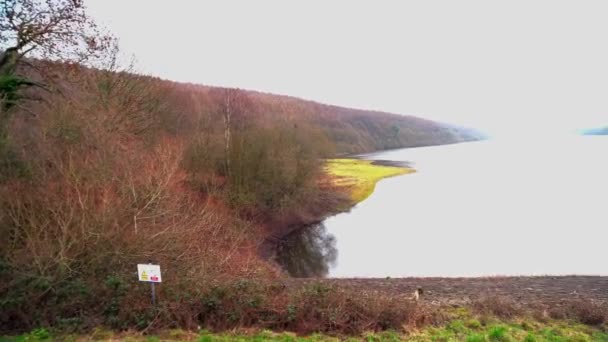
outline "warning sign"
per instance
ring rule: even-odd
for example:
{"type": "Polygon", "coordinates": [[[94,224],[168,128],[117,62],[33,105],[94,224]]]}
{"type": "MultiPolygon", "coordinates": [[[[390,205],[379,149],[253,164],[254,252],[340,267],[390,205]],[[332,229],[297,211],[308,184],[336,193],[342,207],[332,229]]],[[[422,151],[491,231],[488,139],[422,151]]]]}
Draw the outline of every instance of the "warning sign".
{"type": "Polygon", "coordinates": [[[137,266],[139,279],[140,281],[151,282],[158,282],[158,283],[162,282],[160,267],[160,265],[146,264],[138,264],[137,266]]]}

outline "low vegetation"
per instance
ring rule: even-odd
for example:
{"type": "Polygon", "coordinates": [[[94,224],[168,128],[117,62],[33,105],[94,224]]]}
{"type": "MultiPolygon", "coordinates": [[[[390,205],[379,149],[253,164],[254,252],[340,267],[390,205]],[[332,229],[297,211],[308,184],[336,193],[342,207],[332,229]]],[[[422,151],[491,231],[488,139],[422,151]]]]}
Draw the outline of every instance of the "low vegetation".
{"type": "MultiPolygon", "coordinates": [[[[64,319],[54,324],[33,329],[28,334],[5,338],[5,340],[47,340],[54,335],[61,340],[155,340],[226,341],[230,340],[259,341],[269,340],[283,341],[354,340],[377,341],[579,341],[608,341],[608,305],[582,300],[573,300],[550,304],[539,302],[524,305],[514,300],[491,298],[481,299],[465,306],[456,306],[414,301],[407,296],[384,295],[376,292],[355,291],[314,282],[304,286],[286,286],[280,282],[261,283],[249,280],[239,280],[199,288],[199,293],[174,293],[160,286],[159,305],[155,308],[148,304],[122,310],[111,310],[117,306],[106,307],[106,319],[85,329],[80,321],[64,319]]],[[[127,285],[127,287],[146,287],[139,284],[127,285]]],[[[132,304],[141,303],[141,298],[136,301],[130,300],[132,304]]]]}
{"type": "Polygon", "coordinates": [[[331,159],[326,162],[325,171],[332,177],[333,182],[336,186],[349,188],[352,201],[355,203],[361,202],[371,195],[377,182],[385,178],[414,172],[415,169],[404,167],[376,165],[373,161],[358,159],[331,159]]]}
{"type": "Polygon", "coordinates": [[[12,342],[23,341],[48,341],[52,340],[73,341],[139,341],[143,342],[162,341],[184,341],[211,342],[236,341],[319,342],[341,341],[390,342],[404,341],[435,342],[461,341],[472,342],[503,342],[507,341],[546,342],[599,342],[608,341],[608,333],[605,326],[585,325],[575,320],[544,318],[523,315],[507,319],[480,313],[473,309],[461,308],[442,308],[441,316],[433,322],[417,326],[411,322],[396,328],[381,331],[371,330],[347,334],[333,332],[296,334],[292,332],[275,331],[256,328],[238,328],[216,333],[205,330],[191,331],[176,329],[157,330],[153,333],[144,333],[132,331],[118,332],[97,327],[90,334],[54,334],[43,327],[22,335],[0,337],[0,341],[12,342]]]}

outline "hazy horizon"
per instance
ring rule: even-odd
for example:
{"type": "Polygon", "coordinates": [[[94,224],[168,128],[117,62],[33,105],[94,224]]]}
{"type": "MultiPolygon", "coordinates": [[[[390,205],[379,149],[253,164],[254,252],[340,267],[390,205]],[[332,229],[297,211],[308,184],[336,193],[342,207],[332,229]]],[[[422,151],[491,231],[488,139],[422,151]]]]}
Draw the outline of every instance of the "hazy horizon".
{"type": "Polygon", "coordinates": [[[603,17],[608,5],[599,1],[563,2],[559,1],[519,1],[497,4],[480,1],[453,2],[441,1],[411,2],[309,1],[289,4],[274,0],[254,2],[241,1],[203,2],[175,1],[169,6],[159,1],[147,1],[85,0],[91,14],[118,37],[124,53],[135,56],[142,72],[176,81],[241,88],[292,96],[335,105],[405,114],[476,128],[493,135],[511,135],[566,132],[608,124],[608,102],[603,99],[608,92],[608,52],[602,43],[608,24],[603,17]]]}

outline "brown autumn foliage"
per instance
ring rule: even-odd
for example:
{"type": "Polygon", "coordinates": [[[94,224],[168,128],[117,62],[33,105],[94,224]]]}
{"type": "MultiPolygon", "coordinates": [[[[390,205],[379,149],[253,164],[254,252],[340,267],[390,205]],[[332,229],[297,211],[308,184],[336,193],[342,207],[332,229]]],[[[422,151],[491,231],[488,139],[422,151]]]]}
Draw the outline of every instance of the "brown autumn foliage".
{"type": "Polygon", "coordinates": [[[486,315],[491,315],[496,317],[508,319],[513,317],[520,316],[523,312],[522,308],[509,298],[499,297],[494,296],[492,297],[488,297],[482,298],[473,303],[473,308],[479,313],[486,315]]]}
{"type": "Polygon", "coordinates": [[[215,287],[203,294],[201,302],[192,308],[197,314],[196,322],[210,328],[220,330],[238,327],[256,327],[277,330],[293,331],[305,334],[320,332],[336,334],[356,335],[366,331],[401,330],[406,326],[414,328],[429,324],[440,323],[441,317],[438,311],[426,305],[421,305],[407,298],[398,298],[370,293],[357,292],[338,287],[315,283],[298,288],[285,287],[280,282],[261,283],[242,280],[215,287]]]}
{"type": "MultiPolygon", "coordinates": [[[[17,331],[47,324],[67,329],[90,327],[101,324],[117,328],[139,327],[177,322],[186,325],[197,323],[221,326],[221,316],[212,319],[202,317],[199,302],[208,284],[220,285],[241,278],[268,279],[279,274],[274,266],[261,258],[258,249],[266,235],[294,224],[310,222],[330,213],[340,195],[320,186],[321,158],[334,155],[337,142],[332,125],[306,111],[333,107],[302,101],[284,113],[277,112],[268,95],[238,90],[227,92],[237,96],[240,102],[228,125],[221,107],[227,91],[214,91],[210,88],[172,83],[119,70],[112,59],[105,71],[39,61],[47,69],[44,76],[28,69],[29,78],[53,84],[54,92],[29,89],[42,100],[28,103],[27,111],[17,108],[11,109],[7,149],[1,155],[0,204],[0,331],[17,331]],[[164,282],[159,289],[163,304],[162,309],[150,311],[148,291],[134,276],[135,265],[150,260],[162,264],[164,282]],[[274,229],[264,229],[263,225],[273,225],[274,229]],[[226,129],[230,136],[227,146],[226,129]]],[[[326,117],[341,121],[358,137],[372,136],[367,125],[346,124],[370,113],[356,111],[351,115],[337,111],[326,117]]],[[[379,122],[407,122],[411,119],[378,114],[379,122]]],[[[351,150],[366,151],[379,147],[365,139],[351,150]]],[[[345,326],[327,326],[325,330],[345,330],[354,328],[345,326]]],[[[291,322],[289,326],[305,331],[319,326],[300,327],[291,322]]],[[[382,327],[384,323],[373,323],[373,327],[382,327]]],[[[281,98],[292,104],[293,99],[281,98]]]]}
{"type": "Polygon", "coordinates": [[[147,296],[138,296],[138,284],[132,275],[134,265],[151,260],[163,265],[168,291],[183,288],[185,293],[194,286],[225,279],[273,274],[271,267],[258,258],[256,248],[261,237],[249,223],[229,214],[220,204],[201,199],[199,192],[189,186],[188,174],[181,168],[185,143],[167,133],[160,124],[163,106],[150,101],[163,90],[158,84],[130,75],[93,72],[82,78],[78,92],[72,92],[69,100],[60,95],[51,95],[34,109],[40,114],[35,117],[19,116],[12,124],[11,142],[24,168],[23,176],[6,180],[0,187],[0,241],[3,247],[0,253],[0,291],[1,305],[0,324],[4,330],[94,318],[89,323],[116,324],[123,310],[129,310],[125,298],[135,299],[147,308],[147,296]]]}
{"type": "Polygon", "coordinates": [[[215,327],[253,324],[308,330],[338,331],[393,328],[410,315],[410,308],[356,301],[341,292],[315,299],[315,292],[295,295],[285,291],[273,301],[269,287],[252,299],[235,292],[217,304],[216,291],[241,278],[272,279],[279,273],[272,264],[261,258],[258,249],[263,239],[287,226],[314,221],[331,212],[341,196],[319,184],[322,158],[345,152],[363,152],[385,148],[456,142],[472,137],[465,131],[416,118],[342,108],[291,98],[235,89],[224,89],[174,83],[144,76],[119,68],[113,39],[99,33],[79,1],[10,0],[0,10],[0,82],[0,326],[0,333],[51,325],[65,330],[89,328],[101,324],[117,328],[204,324],[215,327]],[[162,264],[164,283],[158,288],[162,306],[150,309],[147,287],[136,281],[135,264],[150,261],[162,264]],[[251,309],[258,297],[265,301],[267,316],[251,309]],[[334,306],[345,309],[334,314],[334,306]],[[77,63],[86,60],[88,68],[77,63]]]}
{"type": "MultiPolygon", "coordinates": [[[[332,142],[336,154],[353,153],[361,153],[385,149],[446,144],[478,139],[482,137],[479,132],[460,127],[435,122],[417,117],[367,110],[354,109],[318,103],[287,96],[269,94],[252,91],[237,90],[248,97],[247,118],[268,126],[278,122],[313,127],[324,134],[332,142]]],[[[189,113],[180,118],[183,127],[196,128],[197,120],[209,115],[218,115],[210,112],[222,101],[221,93],[225,93],[220,89],[201,85],[171,83],[175,86],[171,101],[176,100],[175,106],[182,108],[181,113],[189,113]]],[[[216,126],[223,126],[222,120],[218,117],[214,120],[216,126]]]]}
{"type": "Polygon", "coordinates": [[[551,307],[545,310],[547,316],[556,319],[570,319],[585,324],[598,326],[607,322],[608,322],[608,306],[604,303],[600,303],[585,299],[572,299],[570,300],[566,300],[551,307]]]}

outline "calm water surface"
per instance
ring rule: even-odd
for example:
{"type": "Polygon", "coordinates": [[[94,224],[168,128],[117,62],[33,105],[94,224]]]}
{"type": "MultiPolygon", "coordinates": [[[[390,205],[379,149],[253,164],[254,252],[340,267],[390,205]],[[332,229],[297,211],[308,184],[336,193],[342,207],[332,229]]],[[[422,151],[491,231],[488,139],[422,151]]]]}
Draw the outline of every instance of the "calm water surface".
{"type": "Polygon", "coordinates": [[[418,172],[381,181],[372,196],[348,212],[331,217],[319,225],[290,236],[279,251],[279,259],[294,276],[367,277],[519,275],[562,274],[608,274],[608,137],[583,137],[573,136],[544,139],[494,140],[443,146],[396,150],[366,155],[366,158],[411,162],[418,172]]]}

